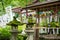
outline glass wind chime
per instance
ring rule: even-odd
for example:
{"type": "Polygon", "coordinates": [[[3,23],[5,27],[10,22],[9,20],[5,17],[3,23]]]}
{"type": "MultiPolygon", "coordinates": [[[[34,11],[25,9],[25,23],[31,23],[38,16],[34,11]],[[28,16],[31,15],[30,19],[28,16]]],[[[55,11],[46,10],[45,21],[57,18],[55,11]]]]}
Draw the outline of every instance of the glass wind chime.
{"type": "Polygon", "coordinates": [[[50,12],[49,17],[49,23],[51,27],[58,27],[59,26],[58,22],[57,18],[58,20],[58,11],[57,6],[55,7],[51,7],[50,10],[51,14],[50,12]],[[52,17],[52,20],[50,20],[51,19],[52,17]]]}
{"type": "MultiPolygon", "coordinates": [[[[45,9],[44,7],[42,12],[40,12],[40,15],[41,15],[40,20],[42,21],[43,19],[46,22],[42,24],[43,26],[47,26],[50,25],[52,26],[55,25],[55,27],[58,27],[60,23],[60,9],[58,9],[58,6],[55,6],[55,7],[49,7],[45,9]],[[54,24],[52,25],[52,24],[54,24]],[[45,19],[45,20],[44,19],[45,19]]],[[[41,23],[40,23],[41,24],[41,23]]],[[[41,26],[41,25],[40,25],[41,26]]]]}

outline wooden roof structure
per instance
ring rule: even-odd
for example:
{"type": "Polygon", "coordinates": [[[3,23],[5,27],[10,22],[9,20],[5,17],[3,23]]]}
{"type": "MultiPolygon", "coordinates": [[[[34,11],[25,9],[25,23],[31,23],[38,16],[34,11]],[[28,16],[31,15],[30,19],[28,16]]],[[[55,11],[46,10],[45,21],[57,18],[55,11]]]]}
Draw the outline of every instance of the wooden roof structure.
{"type": "Polygon", "coordinates": [[[12,11],[18,13],[19,13],[23,10],[22,9],[21,7],[16,7],[18,8],[13,8],[12,11]]]}
{"type": "MultiPolygon", "coordinates": [[[[21,9],[26,9],[26,14],[27,12],[27,10],[35,10],[37,12],[37,16],[38,20],[37,19],[38,23],[36,23],[36,27],[39,27],[39,19],[40,21],[39,17],[39,13],[42,9],[42,11],[47,8],[47,9],[53,7],[59,6],[60,8],[60,0],[53,0],[55,1],[52,0],[50,1],[38,2],[39,1],[37,0],[37,2],[34,3],[26,6],[27,7],[25,7],[21,9]]],[[[34,40],[39,40],[39,29],[36,29],[34,33],[35,33],[34,36],[34,40]]]]}
{"type": "MultiPolygon", "coordinates": [[[[38,12],[41,10],[51,8],[49,7],[54,7],[59,6],[58,8],[60,8],[60,4],[60,0],[53,0],[55,1],[52,0],[51,1],[47,1],[41,2],[35,1],[34,3],[30,4],[23,8],[21,9],[24,10],[25,8],[26,12],[27,15],[28,11],[29,10],[36,10],[38,12]]],[[[34,40],[38,40],[39,38],[39,31],[40,30],[36,29],[35,35],[34,39],[35,38],[34,40]]],[[[39,22],[39,14],[37,14],[38,22],[39,22]]],[[[38,23],[37,22],[36,27],[39,27],[39,23],[38,23]]],[[[19,8],[18,7],[18,9],[19,9],[19,8]]],[[[19,11],[18,10],[18,12],[19,12],[19,11]]]]}
{"type": "Polygon", "coordinates": [[[53,1],[46,1],[42,2],[34,1],[33,4],[30,4],[23,8],[19,7],[11,9],[14,11],[12,12],[20,12],[25,9],[27,9],[30,10],[28,9],[34,10],[38,8],[40,8],[42,11],[44,7],[45,9],[52,6],[59,6],[60,8],[60,0],[55,0],[53,1]],[[36,2],[36,3],[35,4],[35,2],[36,2]]]}
{"type": "Polygon", "coordinates": [[[60,4],[60,0],[55,0],[57,1],[51,1],[39,2],[32,4],[28,5],[24,8],[22,9],[33,9],[40,8],[41,9],[45,7],[54,6],[59,6],[60,4]]]}

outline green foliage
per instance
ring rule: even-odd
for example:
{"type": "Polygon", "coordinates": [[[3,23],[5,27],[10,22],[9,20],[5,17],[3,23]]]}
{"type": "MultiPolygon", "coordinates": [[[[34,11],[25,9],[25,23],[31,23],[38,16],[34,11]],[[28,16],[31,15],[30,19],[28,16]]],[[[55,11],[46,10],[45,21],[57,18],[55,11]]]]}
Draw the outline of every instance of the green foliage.
{"type": "Polygon", "coordinates": [[[18,30],[20,31],[25,29],[26,28],[26,24],[18,26],[18,30]]]}
{"type": "MultiPolygon", "coordinates": [[[[12,27],[7,25],[5,28],[0,28],[0,40],[10,40],[11,33],[9,31],[11,28],[12,27]]],[[[18,31],[22,32],[23,28],[24,30],[26,25],[21,25],[23,26],[18,26],[18,31]]],[[[22,39],[20,40],[22,40],[26,38],[26,36],[24,35],[18,35],[18,40],[22,39]]],[[[19,34],[20,34],[20,33],[19,32],[19,34]]]]}
{"type": "MultiPolygon", "coordinates": [[[[15,6],[19,6],[23,7],[27,5],[25,4],[29,4],[33,1],[31,0],[3,0],[4,5],[5,7],[10,5],[15,6]],[[23,5],[22,6],[22,4],[23,4],[23,5]]],[[[1,0],[1,2],[2,2],[2,1],[1,0]]]]}
{"type": "Polygon", "coordinates": [[[11,35],[7,29],[5,28],[0,28],[0,40],[9,40],[10,39],[10,35],[11,35]]]}
{"type": "Polygon", "coordinates": [[[59,23],[54,21],[53,23],[53,21],[51,22],[45,26],[49,27],[48,26],[50,23],[50,27],[59,27],[59,23]]]}
{"type": "Polygon", "coordinates": [[[58,12],[59,16],[60,14],[60,9],[58,12]]]}
{"type": "Polygon", "coordinates": [[[18,40],[26,40],[27,36],[25,35],[18,35],[17,39],[18,37],[18,40]]]}
{"type": "Polygon", "coordinates": [[[1,0],[0,1],[1,3],[1,0]]]}

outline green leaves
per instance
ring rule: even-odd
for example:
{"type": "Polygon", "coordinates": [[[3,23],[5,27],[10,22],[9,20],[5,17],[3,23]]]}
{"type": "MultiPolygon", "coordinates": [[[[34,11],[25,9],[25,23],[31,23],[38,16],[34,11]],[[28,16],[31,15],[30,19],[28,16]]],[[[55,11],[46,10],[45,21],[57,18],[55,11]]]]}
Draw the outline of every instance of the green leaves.
{"type": "Polygon", "coordinates": [[[8,40],[10,38],[11,34],[9,33],[8,29],[4,28],[0,28],[0,40],[8,40]]]}
{"type": "MultiPolygon", "coordinates": [[[[11,0],[13,1],[9,0],[3,0],[4,6],[6,7],[10,5],[12,5],[14,8],[14,6],[18,6],[23,7],[27,5],[25,4],[29,4],[33,1],[31,0],[11,0]]],[[[2,0],[0,0],[0,1],[1,1],[2,0]]]]}
{"type": "Polygon", "coordinates": [[[5,7],[9,6],[16,7],[24,7],[32,2],[32,0],[0,0],[0,15],[5,14],[1,12],[3,12],[3,6],[4,6],[4,8],[5,10],[5,7]],[[2,6],[2,1],[3,3],[4,5],[3,4],[2,6]]]}
{"type": "MultiPolygon", "coordinates": [[[[31,4],[33,4],[31,3],[35,0],[5,0],[0,0],[0,10],[2,12],[3,12],[2,9],[3,11],[3,7],[2,4],[1,6],[2,2],[3,1],[4,7],[4,8],[8,6],[17,7],[22,7],[22,8],[27,6],[25,5],[31,4]]],[[[40,0],[41,2],[46,0],[40,0]]],[[[4,13],[0,13],[0,15],[2,14],[4,13]]]]}

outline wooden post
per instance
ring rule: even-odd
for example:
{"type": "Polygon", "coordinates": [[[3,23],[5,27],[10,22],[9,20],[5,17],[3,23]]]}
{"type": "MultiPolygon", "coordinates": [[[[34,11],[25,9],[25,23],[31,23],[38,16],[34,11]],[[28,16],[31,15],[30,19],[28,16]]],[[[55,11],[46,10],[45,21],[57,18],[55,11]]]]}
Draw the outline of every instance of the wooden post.
{"type": "Polygon", "coordinates": [[[21,14],[22,10],[21,9],[18,13],[20,14],[21,21],[22,23],[22,12],[21,14]]]}
{"type": "Polygon", "coordinates": [[[20,12],[21,21],[22,23],[22,14],[20,12]]]}
{"type": "MultiPolygon", "coordinates": [[[[39,29],[35,29],[34,36],[34,40],[39,40],[39,29]]],[[[39,27],[39,20],[40,22],[39,13],[39,9],[36,9],[37,13],[36,25],[36,27],[39,27]]]]}
{"type": "Polygon", "coordinates": [[[26,9],[26,19],[28,16],[28,9],[26,9]]]}
{"type": "Polygon", "coordinates": [[[59,34],[59,28],[57,28],[57,34],[59,34]]]}

